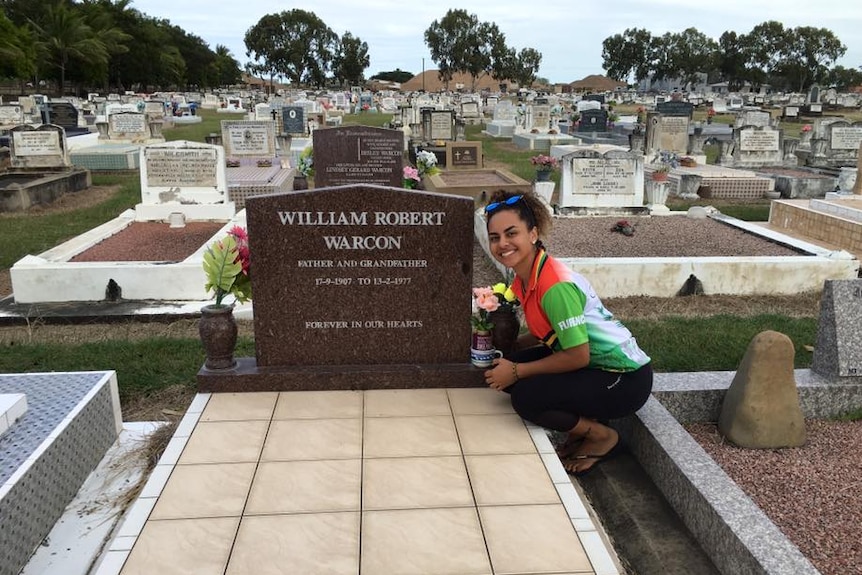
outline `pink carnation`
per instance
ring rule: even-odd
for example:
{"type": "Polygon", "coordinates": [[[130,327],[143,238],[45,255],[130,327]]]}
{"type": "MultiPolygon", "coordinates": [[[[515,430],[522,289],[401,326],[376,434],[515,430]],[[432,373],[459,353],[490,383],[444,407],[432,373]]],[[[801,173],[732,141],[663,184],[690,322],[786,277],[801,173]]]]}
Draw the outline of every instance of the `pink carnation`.
{"type": "Polygon", "coordinates": [[[404,166],[403,171],[403,179],[411,179],[417,181],[421,179],[419,175],[418,169],[411,166],[404,166]]]}

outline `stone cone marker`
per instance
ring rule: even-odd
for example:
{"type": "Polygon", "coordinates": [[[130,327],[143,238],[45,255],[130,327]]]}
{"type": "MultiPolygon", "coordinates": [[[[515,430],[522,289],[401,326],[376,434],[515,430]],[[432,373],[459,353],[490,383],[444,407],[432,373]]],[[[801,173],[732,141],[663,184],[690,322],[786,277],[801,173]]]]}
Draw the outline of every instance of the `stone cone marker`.
{"type": "Polygon", "coordinates": [[[777,448],[802,446],[806,439],[806,431],[793,372],[794,346],[789,337],[779,332],[765,331],[755,336],[751,342],[724,399],[718,425],[720,432],[735,445],[747,448],[777,448]]]}

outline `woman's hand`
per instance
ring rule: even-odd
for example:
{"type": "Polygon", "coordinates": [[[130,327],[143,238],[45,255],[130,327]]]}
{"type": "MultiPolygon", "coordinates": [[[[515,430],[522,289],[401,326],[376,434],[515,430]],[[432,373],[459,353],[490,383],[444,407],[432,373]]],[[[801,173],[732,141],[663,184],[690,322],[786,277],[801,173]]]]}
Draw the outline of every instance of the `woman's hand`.
{"type": "Polygon", "coordinates": [[[496,390],[501,391],[515,383],[518,379],[516,375],[513,362],[506,359],[499,358],[494,360],[493,367],[485,372],[485,380],[489,387],[496,390]]]}

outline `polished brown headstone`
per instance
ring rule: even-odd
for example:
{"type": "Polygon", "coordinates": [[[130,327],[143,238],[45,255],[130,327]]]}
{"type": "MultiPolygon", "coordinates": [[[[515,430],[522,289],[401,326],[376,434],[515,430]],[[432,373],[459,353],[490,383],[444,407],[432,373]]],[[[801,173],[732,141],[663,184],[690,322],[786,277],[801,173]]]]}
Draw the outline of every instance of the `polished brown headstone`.
{"type": "Polygon", "coordinates": [[[469,198],[363,184],[253,197],[247,200],[247,220],[251,251],[256,359],[242,359],[236,369],[228,372],[199,372],[199,386],[202,391],[456,387],[482,385],[482,371],[469,365],[473,229],[473,203],[469,198]]]}
{"type": "Polygon", "coordinates": [[[360,184],[372,184],[386,186],[402,187],[403,165],[404,134],[399,130],[361,126],[349,126],[345,127],[318,129],[313,132],[314,165],[315,169],[314,181],[316,187],[323,187],[360,184]]]}

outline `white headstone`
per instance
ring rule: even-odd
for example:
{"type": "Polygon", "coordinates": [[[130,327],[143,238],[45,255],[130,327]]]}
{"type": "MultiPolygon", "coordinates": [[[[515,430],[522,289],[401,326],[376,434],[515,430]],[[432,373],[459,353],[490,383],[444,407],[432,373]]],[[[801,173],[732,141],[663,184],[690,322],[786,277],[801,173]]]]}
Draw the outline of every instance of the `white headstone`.
{"type": "Polygon", "coordinates": [[[70,166],[67,152],[65,132],[62,127],[49,124],[43,124],[37,128],[27,125],[17,126],[11,129],[10,161],[13,168],[53,168],[70,166]]]}

